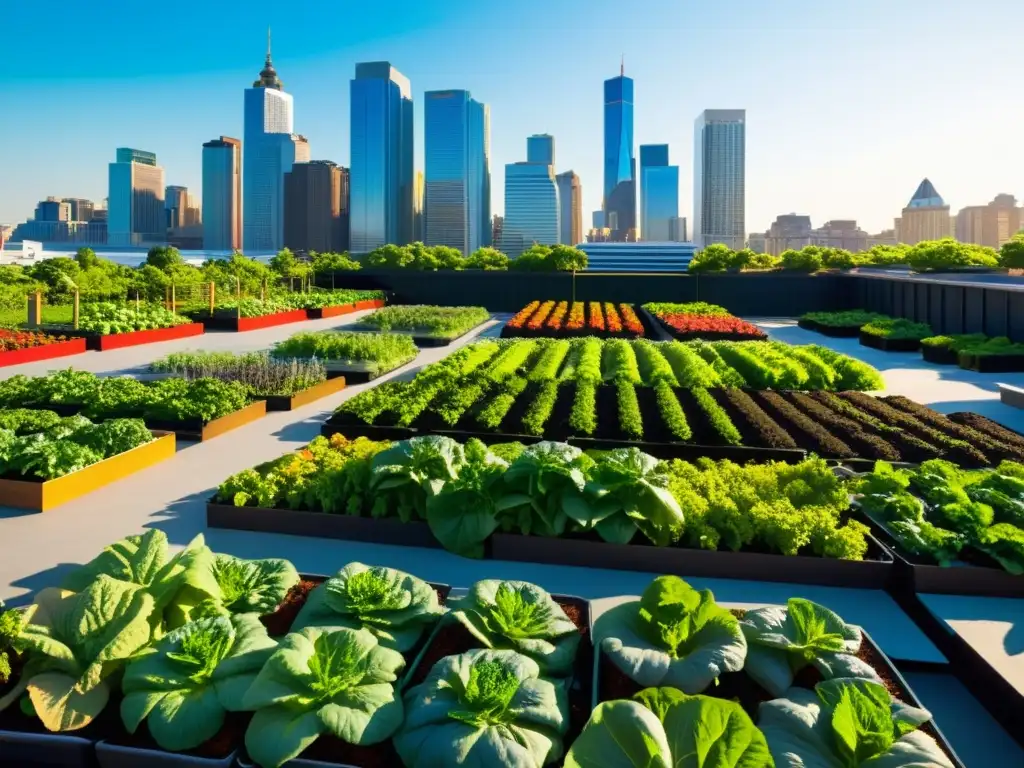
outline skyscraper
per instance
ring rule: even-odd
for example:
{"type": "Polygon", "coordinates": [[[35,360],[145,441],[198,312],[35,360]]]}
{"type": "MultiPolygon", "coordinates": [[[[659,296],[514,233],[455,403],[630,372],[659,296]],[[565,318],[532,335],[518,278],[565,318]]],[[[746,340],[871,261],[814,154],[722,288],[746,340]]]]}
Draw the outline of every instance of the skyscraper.
{"type": "Polygon", "coordinates": [[[202,157],[202,192],[203,242],[204,249],[215,251],[233,251],[242,247],[241,143],[238,139],[222,136],[218,139],[204,143],[202,157]]]}
{"type": "Polygon", "coordinates": [[[487,106],[474,100],[468,91],[433,91],[425,93],[425,164],[426,168],[424,193],[425,221],[424,243],[431,246],[444,245],[457,248],[466,256],[489,242],[490,202],[489,198],[490,178],[488,140],[489,111],[487,106]]]}
{"type": "Polygon", "coordinates": [[[673,221],[678,218],[679,198],[679,167],[669,165],[669,145],[640,145],[640,163],[641,193],[640,208],[641,212],[640,239],[655,242],[669,242],[679,239],[678,225],[673,221]]]}
{"type": "Polygon", "coordinates": [[[167,186],[165,189],[164,204],[167,221],[167,228],[177,228],[185,226],[186,215],[189,205],[189,193],[187,187],[181,186],[167,186]]]}
{"type": "Polygon", "coordinates": [[[634,81],[624,75],[624,64],[618,77],[604,81],[604,175],[603,208],[605,215],[605,226],[611,229],[613,240],[620,241],[635,239],[636,219],[636,173],[633,136],[634,116],[634,81]]]}
{"type": "Polygon", "coordinates": [[[746,240],[745,219],[745,109],[733,110],[705,110],[695,121],[694,204],[693,238],[698,247],[721,243],[738,250],[743,248],[746,240]]]}
{"type": "Polygon", "coordinates": [[[414,213],[413,102],[409,80],[387,62],[357,63],[355,78],[350,82],[351,157],[350,180],[350,247],[354,253],[366,253],[386,243],[405,244],[412,240],[414,213]]]}
{"type": "Polygon", "coordinates": [[[50,197],[38,203],[35,210],[34,221],[40,222],[77,221],[78,219],[73,218],[70,211],[71,205],[66,201],[60,200],[54,197],[50,197]]]}
{"type": "Polygon", "coordinates": [[[505,165],[505,213],[502,230],[500,248],[512,259],[534,244],[553,245],[560,243],[560,217],[558,189],[552,165],[538,163],[520,162],[505,165]]]}
{"type": "Polygon", "coordinates": [[[413,204],[414,218],[412,240],[422,242],[424,238],[424,184],[425,186],[424,173],[416,170],[414,178],[414,193],[413,204]]]}
{"type": "Polygon", "coordinates": [[[283,91],[283,86],[272,64],[268,32],[268,48],[264,67],[254,85],[245,91],[244,110],[243,243],[246,251],[271,252],[281,249],[283,242],[283,176],[296,161],[309,160],[308,145],[303,138],[293,136],[293,97],[283,91]]]}
{"type": "Polygon", "coordinates": [[[957,216],[955,238],[961,242],[982,245],[998,249],[1024,227],[1024,209],[1017,206],[1017,201],[1011,194],[999,194],[986,206],[971,206],[961,209],[957,216]]]}
{"type": "Polygon", "coordinates": [[[567,171],[555,176],[558,187],[560,211],[560,244],[577,245],[583,241],[582,218],[582,191],[579,177],[572,171],[567,171]]]}
{"type": "Polygon", "coordinates": [[[165,241],[167,228],[164,207],[164,170],[156,164],[156,154],[128,148],[117,148],[116,161],[109,164],[108,221],[108,244],[118,246],[126,246],[165,241]]]}
{"type": "Polygon", "coordinates": [[[953,226],[949,208],[927,177],[920,184],[907,206],[903,209],[901,218],[896,219],[896,234],[898,242],[911,245],[927,240],[933,240],[953,236],[953,226]]]}
{"type": "Polygon", "coordinates": [[[303,163],[295,163],[292,168],[285,176],[285,206],[284,241],[287,248],[300,251],[337,252],[347,250],[344,213],[348,212],[348,170],[330,161],[312,161],[303,163]]]}
{"type": "Polygon", "coordinates": [[[548,134],[535,134],[527,138],[527,162],[544,164],[554,166],[555,164],[555,158],[554,137],[548,134]]]}
{"type": "Polygon", "coordinates": [[[88,222],[92,220],[95,207],[94,201],[88,199],[74,198],[64,198],[64,202],[68,204],[69,208],[69,220],[76,221],[88,222]]]}

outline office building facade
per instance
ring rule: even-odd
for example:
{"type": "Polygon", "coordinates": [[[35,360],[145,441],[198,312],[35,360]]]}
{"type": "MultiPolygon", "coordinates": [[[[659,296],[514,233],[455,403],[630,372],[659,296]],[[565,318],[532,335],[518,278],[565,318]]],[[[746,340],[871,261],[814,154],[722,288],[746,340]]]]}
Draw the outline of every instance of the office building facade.
{"type": "Polygon", "coordinates": [[[243,204],[243,246],[246,251],[256,253],[271,253],[283,248],[283,177],[294,162],[308,160],[308,144],[302,156],[305,139],[293,135],[293,97],[283,90],[283,85],[273,66],[269,46],[263,70],[251,88],[245,90],[244,113],[243,204]]]}
{"type": "Polygon", "coordinates": [[[511,258],[515,258],[534,244],[553,245],[560,243],[560,212],[558,188],[552,165],[520,162],[505,165],[505,209],[500,248],[511,258]]]}
{"type": "Polygon", "coordinates": [[[366,253],[387,243],[404,244],[411,242],[414,222],[413,102],[410,81],[388,62],[357,63],[355,77],[350,84],[351,156],[350,179],[350,247],[355,254],[366,253]]]}
{"type": "Polygon", "coordinates": [[[286,247],[294,251],[342,252],[347,250],[347,225],[349,178],[348,170],[330,161],[312,161],[294,164],[291,170],[285,174],[285,201],[284,242],[286,247]]]}
{"type": "Polygon", "coordinates": [[[414,193],[413,206],[414,216],[412,240],[422,242],[424,238],[424,194],[425,180],[423,171],[416,171],[414,179],[414,193]]]}
{"type": "Polygon", "coordinates": [[[165,191],[164,205],[167,219],[167,225],[168,229],[185,226],[186,216],[189,205],[189,193],[187,187],[181,186],[166,186],[165,191]]]}
{"type": "Polygon", "coordinates": [[[572,171],[568,171],[555,176],[558,188],[560,211],[560,244],[577,245],[583,241],[582,212],[582,191],[579,176],[572,171]]]}
{"type": "Polygon", "coordinates": [[[71,206],[68,202],[54,197],[48,197],[47,199],[39,202],[36,207],[35,211],[34,220],[38,222],[57,222],[76,221],[71,216],[70,210],[71,206]]]}
{"type": "Polygon", "coordinates": [[[620,76],[604,81],[604,185],[603,196],[604,226],[612,230],[612,239],[616,241],[636,240],[636,165],[634,153],[634,83],[632,79],[624,76],[624,66],[620,71],[620,76]]]}
{"type": "Polygon", "coordinates": [[[898,242],[911,245],[927,240],[934,240],[953,236],[953,220],[950,216],[950,208],[940,196],[931,182],[926,178],[920,184],[907,206],[903,209],[901,217],[895,220],[895,228],[898,242]]]}
{"type": "Polygon", "coordinates": [[[67,203],[69,207],[69,220],[74,221],[88,222],[92,220],[95,209],[95,204],[92,200],[77,198],[64,198],[63,202],[67,203]]]}
{"type": "Polygon", "coordinates": [[[166,214],[164,208],[164,170],[156,164],[156,154],[133,149],[119,148],[116,153],[116,161],[108,165],[108,244],[118,246],[129,246],[164,242],[166,238],[166,214]]]}
{"type": "Polygon", "coordinates": [[[992,202],[983,206],[971,206],[961,209],[956,217],[955,233],[956,239],[965,243],[971,243],[997,249],[1015,236],[1024,226],[1024,209],[1018,207],[1016,198],[1008,194],[999,194],[992,202]]]}
{"type": "Polygon", "coordinates": [[[555,166],[555,154],[554,137],[548,134],[536,134],[527,138],[527,162],[543,164],[555,166]]]}
{"type": "Polygon", "coordinates": [[[743,249],[746,239],[745,214],[745,110],[705,110],[695,121],[694,197],[693,238],[698,247],[721,243],[736,250],[743,249]]]}
{"type": "Polygon", "coordinates": [[[202,196],[203,248],[212,251],[234,251],[242,248],[242,173],[241,141],[230,137],[222,136],[218,139],[204,143],[202,155],[202,196]]]}
{"type": "Polygon", "coordinates": [[[427,91],[425,98],[424,242],[431,246],[443,245],[455,248],[467,255],[490,242],[490,218],[489,111],[487,106],[473,99],[467,90],[427,91]]]}
{"type": "Polygon", "coordinates": [[[676,230],[679,211],[679,167],[669,165],[669,145],[641,145],[640,150],[640,171],[641,187],[640,204],[641,216],[639,238],[646,241],[657,242],[668,242],[679,241],[676,230]]]}

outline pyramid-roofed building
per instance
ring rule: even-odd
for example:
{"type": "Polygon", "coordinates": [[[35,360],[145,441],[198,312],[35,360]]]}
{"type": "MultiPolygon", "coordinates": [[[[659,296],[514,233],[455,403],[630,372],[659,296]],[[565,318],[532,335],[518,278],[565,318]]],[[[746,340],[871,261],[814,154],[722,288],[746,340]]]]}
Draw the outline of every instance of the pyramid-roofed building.
{"type": "Polygon", "coordinates": [[[950,209],[929,179],[925,178],[920,184],[907,206],[903,209],[901,217],[895,220],[896,237],[898,242],[912,245],[922,241],[939,239],[952,236],[953,232],[952,220],[949,214],[950,209]]]}
{"type": "Polygon", "coordinates": [[[925,178],[920,184],[910,201],[907,207],[912,208],[935,207],[942,207],[946,205],[944,201],[928,178],[925,178]]]}

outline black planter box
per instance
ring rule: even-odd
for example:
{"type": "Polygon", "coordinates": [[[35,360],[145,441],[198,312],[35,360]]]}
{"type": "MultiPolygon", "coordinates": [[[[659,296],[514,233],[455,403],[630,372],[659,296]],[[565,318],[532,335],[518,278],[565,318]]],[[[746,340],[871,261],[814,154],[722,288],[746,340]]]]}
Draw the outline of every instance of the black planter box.
{"type": "Polygon", "coordinates": [[[957,361],[961,368],[978,372],[991,373],[1018,372],[1024,371],[1024,355],[986,355],[963,352],[958,355],[957,361]]]}
{"type": "Polygon", "coordinates": [[[798,327],[799,327],[805,330],[817,332],[819,329],[819,325],[816,321],[809,319],[804,318],[800,318],[797,323],[798,327]]]}
{"type": "Polygon", "coordinates": [[[491,320],[488,319],[457,336],[451,338],[447,338],[418,334],[414,331],[389,330],[385,331],[371,326],[357,326],[345,327],[346,331],[362,332],[377,334],[383,333],[409,336],[418,348],[437,348],[447,346],[476,332],[491,320]]]}
{"type": "Polygon", "coordinates": [[[583,450],[613,450],[617,448],[636,447],[645,453],[664,460],[679,459],[690,461],[700,458],[709,458],[715,460],[728,460],[738,463],[778,461],[795,464],[807,459],[807,451],[800,449],[766,448],[734,445],[713,446],[688,443],[659,443],[607,440],[577,437],[570,437],[567,442],[583,450]]]}
{"type": "Polygon", "coordinates": [[[382,441],[397,441],[409,439],[418,435],[417,431],[406,427],[384,426],[353,422],[336,421],[333,416],[321,426],[321,435],[327,438],[337,433],[349,438],[364,437],[371,440],[382,441]]]}
{"type": "Polygon", "coordinates": [[[374,518],[298,510],[240,507],[216,502],[215,497],[206,504],[207,527],[232,529],[394,545],[441,549],[425,521],[405,523],[395,518],[374,518]]]}
{"type": "Polygon", "coordinates": [[[922,347],[919,339],[890,339],[863,332],[859,332],[859,340],[861,345],[880,350],[890,352],[913,352],[917,351],[922,347]]]}
{"type": "Polygon", "coordinates": [[[868,557],[878,558],[859,562],[823,558],[746,552],[716,551],[676,547],[657,547],[646,544],[611,544],[593,539],[570,537],[542,537],[497,533],[491,536],[493,559],[501,560],[672,574],[681,576],[719,578],[831,586],[881,589],[887,585],[893,569],[893,557],[874,537],[869,537],[868,557]]]}
{"type": "Polygon", "coordinates": [[[669,338],[680,341],[698,340],[713,341],[754,341],[767,339],[768,335],[763,332],[759,335],[746,334],[729,332],[681,332],[673,328],[656,315],[651,315],[654,321],[669,338]]]}
{"type": "Polygon", "coordinates": [[[894,556],[895,562],[890,591],[907,596],[920,593],[928,593],[996,597],[1024,597],[1024,577],[1010,574],[993,562],[996,567],[988,567],[967,563],[946,567],[929,563],[904,551],[882,523],[861,511],[857,516],[869,526],[873,535],[887,547],[894,556]]]}
{"type": "Polygon", "coordinates": [[[958,354],[952,347],[944,346],[927,345],[921,344],[922,359],[927,362],[939,365],[958,365],[958,354]]]}

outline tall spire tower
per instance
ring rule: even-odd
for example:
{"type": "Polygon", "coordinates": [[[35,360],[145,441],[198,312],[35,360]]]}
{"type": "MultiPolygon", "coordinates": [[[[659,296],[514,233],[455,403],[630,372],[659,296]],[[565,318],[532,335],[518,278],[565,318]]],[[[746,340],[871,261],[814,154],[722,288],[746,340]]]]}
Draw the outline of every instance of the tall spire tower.
{"type": "Polygon", "coordinates": [[[620,76],[604,81],[604,170],[603,209],[605,226],[611,228],[613,241],[630,241],[636,239],[636,168],[633,137],[634,115],[634,81],[624,75],[624,54],[620,62],[620,76]]]}
{"type": "Polygon", "coordinates": [[[271,54],[271,31],[268,25],[267,36],[267,49],[265,63],[258,80],[254,81],[253,88],[269,88],[277,90],[282,90],[283,86],[273,66],[271,54]]]}

